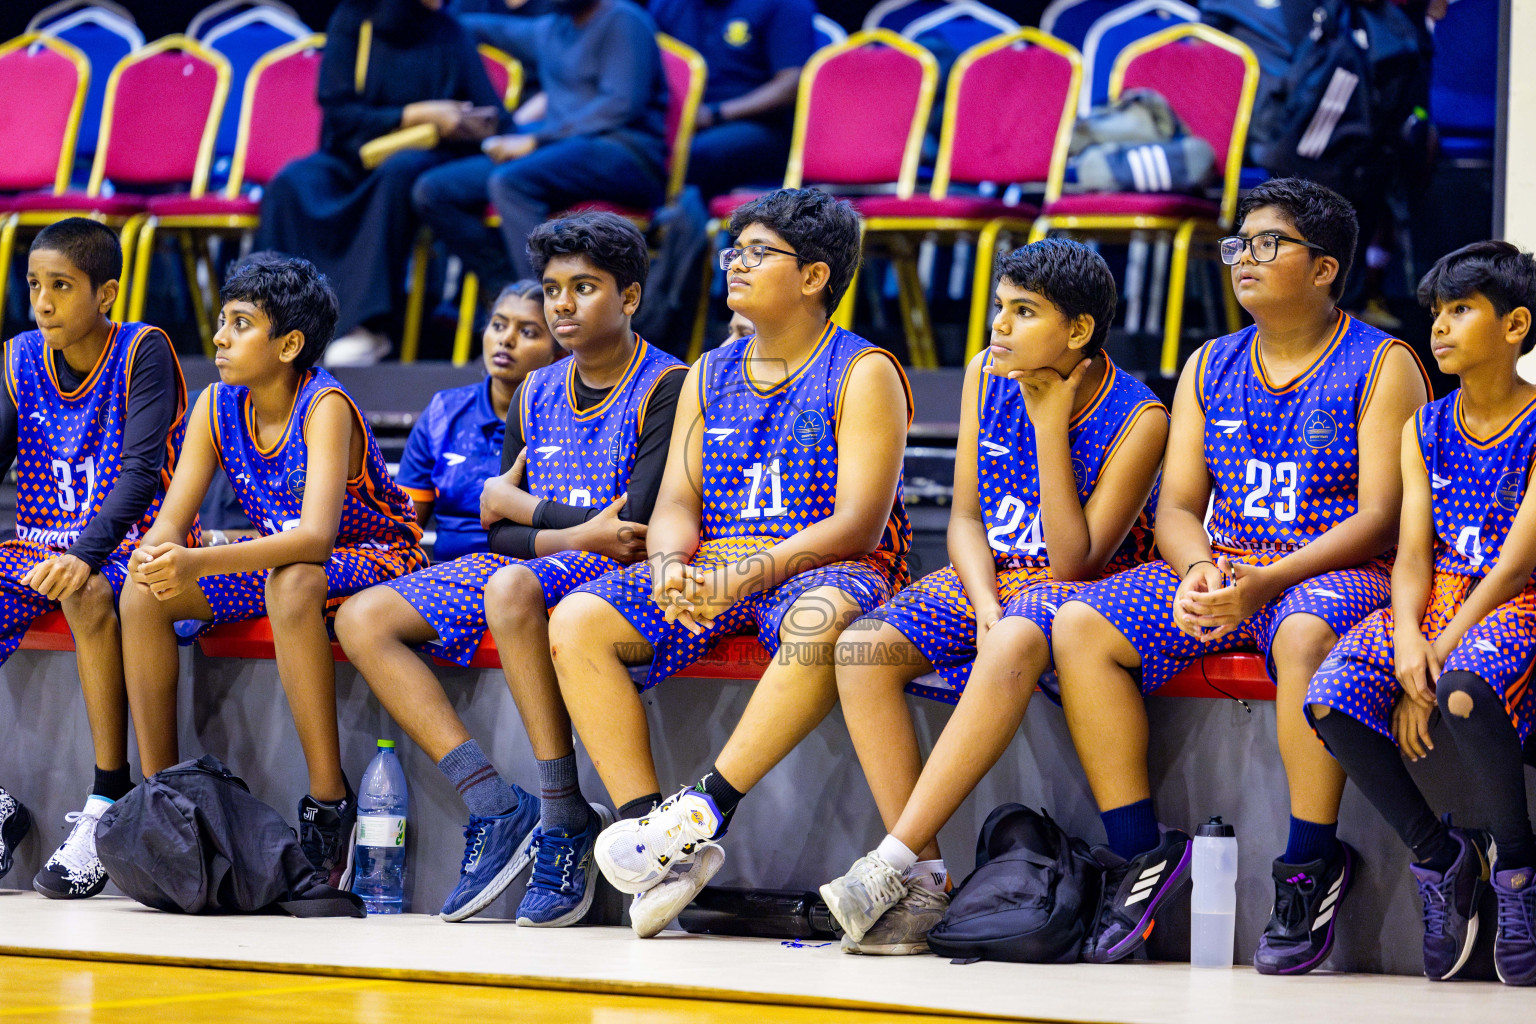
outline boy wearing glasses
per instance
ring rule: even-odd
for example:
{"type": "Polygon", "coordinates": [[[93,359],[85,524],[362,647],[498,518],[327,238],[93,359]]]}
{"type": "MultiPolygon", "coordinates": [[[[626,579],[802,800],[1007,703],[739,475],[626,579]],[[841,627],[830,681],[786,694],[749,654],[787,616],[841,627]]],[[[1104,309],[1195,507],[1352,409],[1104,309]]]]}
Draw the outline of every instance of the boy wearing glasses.
{"type": "Polygon", "coordinates": [[[1361,459],[1361,451],[1390,452],[1408,417],[1428,399],[1424,371],[1409,347],[1335,308],[1357,244],[1355,212],[1341,196],[1303,179],[1275,179],[1256,187],[1240,205],[1240,233],[1219,243],[1238,299],[1255,324],[1202,346],[1186,364],[1175,397],[1155,530],[1160,560],[1080,589],[1056,616],[1054,645],[1064,711],[1109,839],[1097,853],[1106,870],[1101,900],[1084,956],[1095,963],[1123,960],[1145,943],[1159,909],[1189,886],[1190,836],[1157,824],[1146,763],[1148,721],[1142,698],[1205,654],[1257,647],[1277,688],[1277,734],[1288,782],[1292,814],[1287,851],[1274,863],[1275,905],[1253,961],[1261,974],[1304,973],[1321,964],[1332,947],[1337,911],[1355,873],[1355,855],[1334,836],[1345,774],[1316,740],[1303,713],[1307,685],[1340,636],[1390,597],[1388,555],[1395,539],[1403,484],[1392,459],[1361,459]]]}
{"type": "Polygon", "coordinates": [[[690,370],[681,395],[667,468],[648,528],[649,560],[582,586],[557,607],[550,622],[551,651],[569,714],[623,819],[597,838],[596,862],[612,885],[635,896],[630,915],[636,933],[647,938],[663,929],[719,869],[725,856],[718,842],[742,796],[822,720],[837,701],[833,648],[844,626],[881,604],[906,581],[910,529],[901,502],[902,460],[912,404],[904,376],[892,355],[829,321],[861,258],[858,219],[848,205],[814,189],[775,191],[737,210],[730,226],[738,247],[720,254],[728,279],[728,304],[755,324],[756,334],[709,352],[690,370]],[[649,662],[648,687],[683,669],[728,635],[754,633],[773,656],[731,738],[699,781],[661,804],[644,707],[626,666],[649,662]]]}

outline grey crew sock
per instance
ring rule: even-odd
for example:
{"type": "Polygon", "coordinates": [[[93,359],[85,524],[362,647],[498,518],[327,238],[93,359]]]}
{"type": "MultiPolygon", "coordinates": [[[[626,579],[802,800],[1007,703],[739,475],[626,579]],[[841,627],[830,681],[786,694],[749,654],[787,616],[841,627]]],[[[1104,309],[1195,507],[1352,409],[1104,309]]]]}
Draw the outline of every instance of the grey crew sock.
{"type": "Polygon", "coordinates": [[[586,827],[592,813],[582,796],[579,788],[576,759],[574,753],[559,758],[537,761],[540,786],[541,829],[558,831],[568,836],[576,834],[586,827]]]}
{"type": "Polygon", "coordinates": [[[472,815],[483,817],[494,817],[508,813],[518,806],[519,800],[516,794],[498,774],[476,741],[471,739],[448,753],[437,765],[455,787],[472,815]]]}

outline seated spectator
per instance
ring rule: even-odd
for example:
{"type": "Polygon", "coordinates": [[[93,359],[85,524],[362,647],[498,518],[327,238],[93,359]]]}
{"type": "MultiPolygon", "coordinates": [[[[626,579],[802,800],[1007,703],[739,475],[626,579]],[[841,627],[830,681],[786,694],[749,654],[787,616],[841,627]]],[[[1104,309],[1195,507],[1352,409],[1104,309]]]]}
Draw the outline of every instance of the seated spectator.
{"type": "Polygon", "coordinates": [[[601,199],[626,206],[652,208],[664,198],[665,170],[664,135],[667,92],[652,18],[629,0],[558,0],[555,13],[536,18],[481,16],[472,20],[480,39],[515,56],[539,81],[548,100],[544,120],[522,132],[485,139],[482,155],[462,159],[424,174],[412,192],[416,208],[437,236],[480,277],[488,293],[513,279],[532,277],[533,269],[525,249],[527,236],[550,215],[583,200],[601,199]],[[501,239],[484,224],[488,201],[501,217],[501,239]]]}
{"type": "Polygon", "coordinates": [[[553,341],[544,315],[542,287],[530,279],[507,286],[498,297],[483,335],[483,360],[487,376],[484,381],[436,393],[409,436],[396,481],[413,499],[419,526],[436,518],[436,540],[433,547],[433,561],[442,562],[489,550],[488,536],[480,521],[481,492],[486,480],[499,475],[506,420],[517,386],[531,372],[566,354],[553,341]]]}
{"type": "Polygon", "coordinates": [[[692,144],[687,181],[699,188],[707,199],[747,184],[777,185],[782,179],[790,150],[793,115],[801,69],[815,49],[813,22],[815,7],[809,0],[652,0],[649,9],[659,29],[699,51],[708,66],[708,77],[692,144]]]}
{"type": "Polygon", "coordinates": [[[409,195],[417,177],[430,167],[473,153],[479,141],[510,122],[478,59],[472,40],[453,18],[437,9],[442,0],[343,0],[328,24],[318,95],[323,111],[321,150],[286,166],[266,188],[256,246],[300,255],[312,260],[334,284],[339,302],[338,336],[325,355],[327,366],[377,363],[390,349],[386,333],[401,313],[401,284],[417,227],[409,195]],[[403,149],[372,170],[364,169],[358,151],[367,142],[407,127],[435,125],[442,141],[433,149],[403,149]]]}

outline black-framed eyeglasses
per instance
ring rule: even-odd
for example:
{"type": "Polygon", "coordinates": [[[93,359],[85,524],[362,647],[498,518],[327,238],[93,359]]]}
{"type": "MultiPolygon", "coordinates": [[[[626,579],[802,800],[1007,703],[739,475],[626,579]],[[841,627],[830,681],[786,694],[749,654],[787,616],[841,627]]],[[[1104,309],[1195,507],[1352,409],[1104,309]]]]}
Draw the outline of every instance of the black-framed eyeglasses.
{"type": "Polygon", "coordinates": [[[1245,248],[1251,252],[1256,263],[1266,263],[1274,260],[1279,250],[1279,243],[1285,242],[1304,246],[1321,254],[1327,254],[1327,250],[1320,245],[1274,232],[1260,232],[1249,238],[1236,235],[1223,237],[1218,240],[1219,251],[1222,262],[1227,265],[1236,265],[1241,259],[1245,248]]]}
{"type": "Polygon", "coordinates": [[[798,260],[802,257],[797,253],[763,244],[755,244],[738,248],[728,248],[719,250],[718,256],[720,268],[724,271],[739,257],[745,270],[759,267],[767,253],[775,253],[793,257],[798,260]]]}

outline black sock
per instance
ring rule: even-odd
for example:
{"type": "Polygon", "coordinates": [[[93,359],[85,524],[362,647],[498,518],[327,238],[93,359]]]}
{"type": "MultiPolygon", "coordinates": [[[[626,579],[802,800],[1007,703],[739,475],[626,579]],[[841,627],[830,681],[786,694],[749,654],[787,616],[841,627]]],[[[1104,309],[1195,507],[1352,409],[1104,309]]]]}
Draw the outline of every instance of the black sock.
{"type": "Polygon", "coordinates": [[[1413,848],[1413,857],[1418,864],[1429,869],[1442,874],[1451,868],[1461,851],[1461,846],[1452,836],[1448,828],[1442,825],[1438,832],[1413,848]]]}
{"type": "Polygon", "coordinates": [[[710,796],[722,816],[722,830],[730,820],[745,794],[737,790],[725,779],[714,764],[695,787],[696,790],[710,796]]]}
{"type": "Polygon", "coordinates": [[[1487,826],[1497,846],[1497,859],[1501,869],[1536,866],[1536,842],[1533,838],[1527,803],[1521,745],[1503,699],[1483,677],[1463,671],[1444,672],[1436,686],[1443,719],[1455,740],[1471,784],[1489,816],[1487,826]],[[1463,702],[1454,696],[1459,693],[1470,699],[1472,711],[1464,718],[1451,709],[1463,702]]]}
{"type": "Polygon", "coordinates": [[[126,795],[133,788],[128,765],[109,770],[96,766],[94,770],[94,780],[92,795],[102,796],[114,802],[126,795]]]}
{"type": "Polygon", "coordinates": [[[1400,752],[1394,742],[1363,723],[1337,709],[1332,709],[1330,713],[1315,720],[1316,729],[1349,777],[1419,859],[1419,850],[1436,851],[1443,849],[1441,839],[1453,847],[1452,860],[1459,848],[1429,806],[1409,774],[1400,752]]]}
{"type": "Polygon", "coordinates": [[[660,803],[662,797],[658,791],[640,797],[622,804],[618,809],[618,819],[623,820],[640,818],[650,813],[652,809],[660,803]]]}

